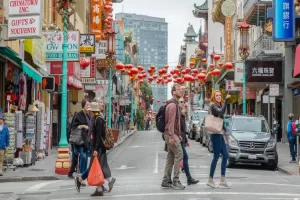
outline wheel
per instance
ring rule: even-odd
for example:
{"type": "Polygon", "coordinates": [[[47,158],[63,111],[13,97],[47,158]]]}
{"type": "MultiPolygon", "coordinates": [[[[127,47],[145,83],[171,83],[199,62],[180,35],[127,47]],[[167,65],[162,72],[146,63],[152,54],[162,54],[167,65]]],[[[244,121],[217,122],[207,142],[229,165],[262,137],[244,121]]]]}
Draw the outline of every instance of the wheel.
{"type": "Polygon", "coordinates": [[[208,146],[208,151],[211,153],[213,153],[213,149],[212,142],[210,140],[208,146]]]}
{"type": "Polygon", "coordinates": [[[235,165],[235,163],[233,162],[228,161],[227,166],[227,168],[233,168],[235,165]]]}
{"type": "Polygon", "coordinates": [[[199,140],[200,144],[203,144],[203,138],[201,136],[199,140]]]}
{"type": "Polygon", "coordinates": [[[196,142],[200,142],[200,138],[194,139],[196,140],[196,142]]]}
{"type": "Polygon", "coordinates": [[[273,171],[277,169],[278,163],[278,155],[276,151],[275,154],[275,160],[271,162],[273,163],[270,165],[269,164],[269,169],[273,171]]]}

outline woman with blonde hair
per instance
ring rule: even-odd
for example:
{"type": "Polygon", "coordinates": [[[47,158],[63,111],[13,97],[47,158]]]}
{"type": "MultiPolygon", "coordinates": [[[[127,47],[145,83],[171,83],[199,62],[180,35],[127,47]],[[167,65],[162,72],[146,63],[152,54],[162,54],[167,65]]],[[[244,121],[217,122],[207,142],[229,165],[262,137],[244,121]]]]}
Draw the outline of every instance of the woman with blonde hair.
{"type": "MultiPolygon", "coordinates": [[[[92,165],[94,156],[97,156],[101,166],[103,174],[105,179],[108,183],[109,189],[108,187],[108,192],[112,192],[111,191],[116,180],[116,179],[111,176],[111,173],[110,168],[107,161],[107,155],[105,145],[104,145],[106,133],[106,121],[104,120],[104,116],[102,112],[104,108],[104,106],[103,102],[101,98],[97,98],[92,103],[89,110],[93,112],[94,116],[92,117],[91,124],[93,125],[92,132],[92,139],[93,157],[90,163],[90,167],[92,165]]],[[[78,191],[80,191],[81,182],[87,178],[89,171],[90,168],[84,172],[81,177],[76,178],[76,186],[78,191]]],[[[99,185],[96,189],[96,191],[90,196],[103,196],[103,186],[99,185]]]]}
{"type": "MultiPolygon", "coordinates": [[[[207,185],[208,186],[212,188],[216,188],[215,184],[213,180],[214,174],[218,160],[220,156],[220,154],[222,155],[221,172],[221,181],[219,185],[222,186],[229,188],[230,187],[226,181],[225,178],[226,169],[228,157],[228,153],[227,148],[223,134],[224,130],[224,125],[223,127],[223,131],[219,133],[211,133],[210,135],[212,143],[214,156],[213,155],[213,159],[211,163],[209,179],[207,185]]],[[[223,119],[226,110],[227,104],[227,100],[232,97],[229,95],[227,95],[224,102],[223,99],[222,94],[219,90],[215,90],[212,94],[210,101],[210,114],[223,119]]]]}

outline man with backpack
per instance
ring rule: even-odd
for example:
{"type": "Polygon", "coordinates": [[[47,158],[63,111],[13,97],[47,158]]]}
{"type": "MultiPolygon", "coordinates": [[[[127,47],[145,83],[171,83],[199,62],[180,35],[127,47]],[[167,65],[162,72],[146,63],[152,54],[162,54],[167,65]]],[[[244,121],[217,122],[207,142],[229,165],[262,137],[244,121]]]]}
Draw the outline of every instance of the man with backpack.
{"type": "Polygon", "coordinates": [[[182,139],[181,134],[180,118],[181,114],[178,104],[178,100],[184,95],[184,90],[180,84],[175,83],[172,88],[171,93],[172,91],[173,98],[167,102],[166,106],[160,109],[158,115],[162,113],[162,117],[160,120],[156,119],[157,124],[158,126],[158,130],[164,133],[164,138],[166,145],[166,149],[168,152],[165,168],[163,180],[161,186],[164,188],[168,188],[179,189],[181,190],[185,188],[181,183],[179,179],[180,169],[180,162],[182,161],[183,157],[182,149],[181,144],[182,139]],[[173,183],[171,177],[173,167],[174,165],[174,170],[173,183]],[[161,122],[164,122],[165,127],[161,128],[161,122]],[[164,110],[166,112],[160,112],[160,111],[164,110]]]}
{"type": "Polygon", "coordinates": [[[296,163],[296,155],[297,151],[296,134],[297,133],[296,128],[296,124],[294,119],[294,115],[295,114],[291,113],[287,116],[289,117],[289,122],[287,124],[287,136],[289,141],[290,151],[292,158],[293,159],[289,162],[292,163],[296,163]]]}

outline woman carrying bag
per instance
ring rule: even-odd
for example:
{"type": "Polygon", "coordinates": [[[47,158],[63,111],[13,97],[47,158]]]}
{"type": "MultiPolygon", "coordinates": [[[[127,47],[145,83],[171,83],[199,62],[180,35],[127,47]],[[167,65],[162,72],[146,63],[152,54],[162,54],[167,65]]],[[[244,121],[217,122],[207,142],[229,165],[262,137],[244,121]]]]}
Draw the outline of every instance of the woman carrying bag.
{"type": "MultiPolygon", "coordinates": [[[[92,119],[93,128],[92,135],[92,143],[93,155],[92,159],[90,163],[90,167],[83,173],[81,177],[75,178],[76,182],[76,187],[80,189],[81,182],[87,178],[88,178],[89,172],[90,169],[93,164],[94,158],[98,158],[99,161],[102,169],[102,172],[106,181],[108,182],[108,187],[109,185],[108,192],[110,192],[111,191],[116,180],[116,179],[111,177],[111,172],[108,164],[107,159],[106,149],[104,144],[106,133],[106,122],[105,122],[103,113],[102,113],[104,105],[102,100],[97,98],[97,102],[92,102],[91,106],[89,110],[93,112],[94,116],[92,119]]],[[[102,185],[98,185],[100,186],[97,186],[96,191],[90,196],[103,196],[103,192],[102,185]]]]}
{"type": "Polygon", "coordinates": [[[223,120],[227,105],[227,100],[232,97],[228,94],[224,102],[222,98],[222,94],[219,90],[215,90],[212,94],[210,101],[210,115],[206,116],[205,121],[205,129],[212,133],[210,135],[212,143],[214,154],[210,169],[210,173],[207,185],[212,188],[216,188],[215,184],[213,180],[214,174],[216,167],[220,154],[222,155],[221,172],[221,181],[219,185],[229,188],[231,187],[228,184],[225,179],[226,167],[227,166],[228,154],[227,147],[225,143],[224,135],[224,122],[223,120]]]}

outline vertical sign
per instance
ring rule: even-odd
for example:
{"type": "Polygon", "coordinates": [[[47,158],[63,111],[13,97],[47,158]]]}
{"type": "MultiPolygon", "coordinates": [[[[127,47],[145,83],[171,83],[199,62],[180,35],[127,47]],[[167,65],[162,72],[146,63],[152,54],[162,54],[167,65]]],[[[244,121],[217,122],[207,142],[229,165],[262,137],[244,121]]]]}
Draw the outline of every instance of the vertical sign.
{"type": "Polygon", "coordinates": [[[225,62],[231,62],[232,56],[232,18],[231,16],[227,16],[226,18],[225,16],[225,31],[226,35],[225,40],[225,62]]]}
{"type": "Polygon", "coordinates": [[[294,0],[273,0],[274,11],[273,34],[273,40],[276,41],[293,41],[295,37],[295,11],[294,0]]]}
{"type": "Polygon", "coordinates": [[[101,40],[102,36],[102,14],[103,6],[102,1],[96,0],[91,0],[91,33],[95,35],[95,37],[96,41],[97,41],[101,40]]]}

